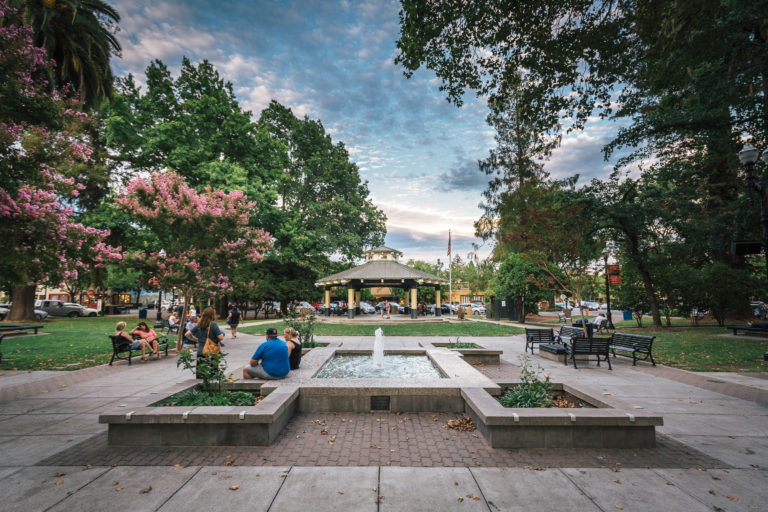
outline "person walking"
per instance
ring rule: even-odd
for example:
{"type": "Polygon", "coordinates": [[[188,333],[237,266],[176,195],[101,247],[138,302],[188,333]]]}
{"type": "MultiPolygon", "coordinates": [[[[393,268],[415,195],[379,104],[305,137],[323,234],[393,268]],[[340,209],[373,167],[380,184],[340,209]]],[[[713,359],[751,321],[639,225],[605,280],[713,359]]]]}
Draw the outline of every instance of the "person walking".
{"type": "Polygon", "coordinates": [[[236,305],[233,304],[227,318],[227,322],[230,327],[232,338],[236,338],[237,330],[239,323],[241,315],[236,305]]]}

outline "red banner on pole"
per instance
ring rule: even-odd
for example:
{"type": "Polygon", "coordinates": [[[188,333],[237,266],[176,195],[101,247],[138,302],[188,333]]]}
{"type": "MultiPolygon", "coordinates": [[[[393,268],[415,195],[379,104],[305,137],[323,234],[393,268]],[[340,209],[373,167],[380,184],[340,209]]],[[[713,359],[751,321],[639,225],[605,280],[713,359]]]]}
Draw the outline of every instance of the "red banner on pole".
{"type": "Polygon", "coordinates": [[[620,266],[615,264],[613,265],[608,265],[607,268],[609,283],[613,285],[621,285],[620,270],[620,266]]]}

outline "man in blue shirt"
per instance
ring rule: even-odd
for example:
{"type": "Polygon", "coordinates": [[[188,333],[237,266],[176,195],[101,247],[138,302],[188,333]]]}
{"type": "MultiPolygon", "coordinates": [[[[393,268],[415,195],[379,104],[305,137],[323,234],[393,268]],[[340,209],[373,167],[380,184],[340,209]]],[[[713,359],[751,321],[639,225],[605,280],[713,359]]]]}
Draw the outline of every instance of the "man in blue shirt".
{"type": "Polygon", "coordinates": [[[289,357],[289,352],[286,344],[283,340],[279,339],[275,328],[268,328],[266,334],[266,341],[260,345],[250,360],[250,365],[243,368],[243,378],[248,379],[255,378],[272,380],[284,378],[290,372],[289,357]]]}

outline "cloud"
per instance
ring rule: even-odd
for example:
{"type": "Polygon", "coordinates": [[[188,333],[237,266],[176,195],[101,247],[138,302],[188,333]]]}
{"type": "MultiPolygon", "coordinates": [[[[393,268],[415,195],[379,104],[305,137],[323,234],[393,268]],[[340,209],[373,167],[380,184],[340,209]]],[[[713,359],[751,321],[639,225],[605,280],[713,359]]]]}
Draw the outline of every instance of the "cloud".
{"type": "Polygon", "coordinates": [[[437,185],[440,190],[447,191],[472,191],[483,190],[487,185],[489,180],[487,175],[479,169],[477,160],[473,160],[468,158],[463,158],[456,166],[448,171],[437,176],[437,185]]]}

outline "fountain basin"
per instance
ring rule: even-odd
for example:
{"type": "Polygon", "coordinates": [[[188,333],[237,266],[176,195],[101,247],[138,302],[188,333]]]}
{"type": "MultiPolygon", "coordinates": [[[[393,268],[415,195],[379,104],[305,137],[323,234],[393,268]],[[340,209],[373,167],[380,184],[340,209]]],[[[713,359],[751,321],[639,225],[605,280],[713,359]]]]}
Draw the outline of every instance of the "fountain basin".
{"type": "Polygon", "coordinates": [[[375,355],[337,352],[322,368],[314,377],[318,379],[339,378],[387,378],[406,379],[445,378],[445,376],[426,355],[412,354],[399,354],[395,353],[382,355],[380,365],[375,355]]]}

